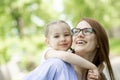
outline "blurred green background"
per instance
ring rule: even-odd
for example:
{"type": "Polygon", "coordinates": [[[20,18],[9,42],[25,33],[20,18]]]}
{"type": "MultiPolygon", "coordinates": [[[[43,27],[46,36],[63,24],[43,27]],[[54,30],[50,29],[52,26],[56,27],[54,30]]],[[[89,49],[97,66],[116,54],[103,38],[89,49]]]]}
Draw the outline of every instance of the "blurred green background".
{"type": "Polygon", "coordinates": [[[74,27],[79,22],[81,18],[86,17],[90,17],[95,19],[101,23],[103,25],[107,32],[109,37],[110,45],[110,54],[113,55],[119,56],[120,54],[120,10],[119,12],[120,5],[120,1],[118,0],[0,0],[0,69],[0,75],[4,76],[0,80],[11,80],[19,80],[18,78],[23,76],[24,73],[28,72],[35,68],[40,62],[41,54],[43,50],[46,46],[44,41],[44,28],[47,23],[51,21],[60,19],[63,20],[67,21],[71,27],[74,27]],[[17,71],[18,75],[17,78],[11,76],[10,74],[12,74],[8,66],[11,62],[17,66],[18,70],[21,74],[20,75],[17,71]],[[4,71],[8,72],[7,77],[2,74],[3,71],[4,73],[3,67],[4,66],[6,70],[4,71]]]}

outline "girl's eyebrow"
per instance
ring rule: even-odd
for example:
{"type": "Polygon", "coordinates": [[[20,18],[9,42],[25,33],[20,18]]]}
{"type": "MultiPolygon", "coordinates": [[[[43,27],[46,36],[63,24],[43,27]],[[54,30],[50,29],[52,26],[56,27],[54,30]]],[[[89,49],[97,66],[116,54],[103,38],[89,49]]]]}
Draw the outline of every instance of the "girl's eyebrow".
{"type": "Polygon", "coordinates": [[[58,34],[60,33],[55,32],[57,33],[53,33],[57,35],[58,34]]]}
{"type": "Polygon", "coordinates": [[[65,31],[67,32],[63,32],[66,33],[70,33],[70,31],[65,31]]]}

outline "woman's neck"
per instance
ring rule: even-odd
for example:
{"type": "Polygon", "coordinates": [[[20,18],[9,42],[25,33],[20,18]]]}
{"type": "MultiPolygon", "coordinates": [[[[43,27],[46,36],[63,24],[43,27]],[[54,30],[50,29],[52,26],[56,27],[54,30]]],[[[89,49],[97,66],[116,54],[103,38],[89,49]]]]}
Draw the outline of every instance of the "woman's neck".
{"type": "Polygon", "coordinates": [[[82,57],[91,62],[93,61],[94,57],[94,55],[86,55],[82,56],[82,57]]]}
{"type": "Polygon", "coordinates": [[[82,68],[76,65],[75,64],[74,68],[78,78],[78,80],[86,80],[86,77],[87,69],[82,68]]]}
{"type": "MultiPolygon", "coordinates": [[[[74,65],[74,68],[76,72],[78,79],[79,80],[86,80],[86,79],[87,75],[86,77],[87,73],[87,69],[85,69],[76,65],[74,65]]],[[[93,52],[86,53],[82,55],[79,55],[82,57],[91,62],[92,62],[95,56],[96,52],[97,51],[93,51],[93,52]]]]}
{"type": "MultiPolygon", "coordinates": [[[[80,56],[91,62],[92,62],[95,56],[96,52],[97,51],[93,51],[91,52],[85,53],[82,55],[78,55],[80,56]]],[[[79,54],[79,53],[78,52],[78,54],[79,54]]]]}

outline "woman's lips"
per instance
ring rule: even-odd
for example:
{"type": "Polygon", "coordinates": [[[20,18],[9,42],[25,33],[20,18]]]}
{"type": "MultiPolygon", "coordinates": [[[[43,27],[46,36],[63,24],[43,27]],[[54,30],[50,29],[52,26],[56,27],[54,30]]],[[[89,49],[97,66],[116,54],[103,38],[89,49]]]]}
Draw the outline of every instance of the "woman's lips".
{"type": "Polygon", "coordinates": [[[87,43],[85,40],[80,40],[75,43],[77,44],[82,44],[83,45],[87,43]]]}

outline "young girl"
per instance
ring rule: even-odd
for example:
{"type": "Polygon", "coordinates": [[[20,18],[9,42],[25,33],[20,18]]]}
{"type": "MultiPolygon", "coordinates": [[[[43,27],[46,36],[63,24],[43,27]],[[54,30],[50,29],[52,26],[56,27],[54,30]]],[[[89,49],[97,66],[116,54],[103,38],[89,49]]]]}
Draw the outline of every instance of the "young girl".
{"type": "Polygon", "coordinates": [[[46,26],[45,31],[46,43],[48,46],[48,47],[44,52],[41,60],[42,64],[46,59],[51,58],[57,58],[62,59],[62,60],[71,64],[78,65],[83,68],[88,69],[89,69],[89,74],[91,74],[90,78],[91,77],[92,77],[96,79],[97,79],[99,74],[98,75],[98,71],[95,65],[81,57],[77,55],[67,51],[69,49],[70,49],[72,42],[72,37],[70,27],[65,21],[59,20],[57,21],[55,21],[50,23],[46,26]]]}

